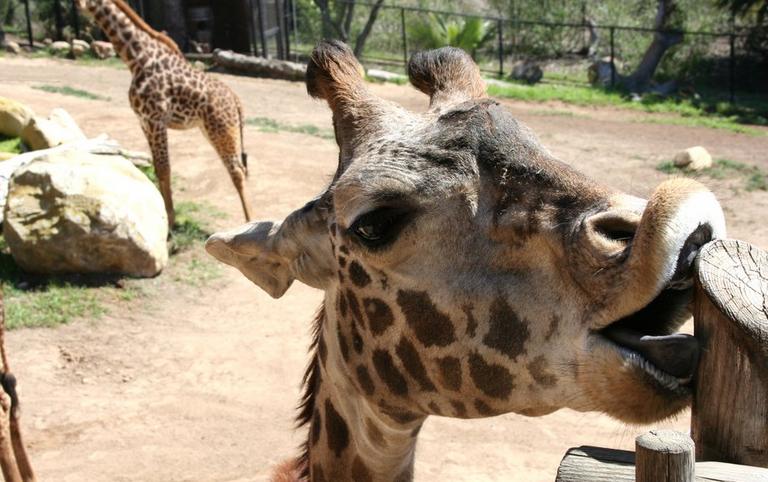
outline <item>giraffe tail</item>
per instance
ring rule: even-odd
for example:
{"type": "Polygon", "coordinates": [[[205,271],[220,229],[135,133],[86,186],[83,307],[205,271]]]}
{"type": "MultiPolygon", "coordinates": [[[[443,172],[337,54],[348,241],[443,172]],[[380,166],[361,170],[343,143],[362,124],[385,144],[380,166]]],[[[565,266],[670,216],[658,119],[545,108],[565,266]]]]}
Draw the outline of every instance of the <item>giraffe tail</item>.
{"type": "Polygon", "coordinates": [[[238,102],[238,111],[240,127],[241,153],[241,161],[245,170],[246,178],[249,174],[248,165],[248,156],[245,151],[244,138],[244,123],[242,103],[238,102]]]}

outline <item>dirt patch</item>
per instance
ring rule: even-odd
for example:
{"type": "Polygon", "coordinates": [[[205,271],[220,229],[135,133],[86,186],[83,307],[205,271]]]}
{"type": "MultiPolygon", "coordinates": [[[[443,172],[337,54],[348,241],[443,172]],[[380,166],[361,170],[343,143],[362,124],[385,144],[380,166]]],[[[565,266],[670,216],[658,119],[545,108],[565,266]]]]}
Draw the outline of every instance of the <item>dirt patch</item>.
{"type": "MultiPolygon", "coordinates": [[[[9,350],[21,385],[25,425],[33,459],[41,480],[71,481],[266,480],[271,466],[294,453],[305,433],[293,429],[300,380],[307,358],[309,323],[322,294],[297,283],[282,300],[273,300],[235,271],[225,268],[220,276],[203,287],[167,281],[172,271],[145,285],[149,295],[111,306],[109,315],[97,322],[82,320],[57,329],[21,330],[9,334],[9,350]]],[[[655,168],[682,148],[704,144],[714,156],[768,168],[768,139],[722,131],[634,122],[642,114],[502,101],[513,113],[532,127],[554,154],[612,186],[645,197],[666,175],[655,168]]],[[[416,466],[418,480],[551,481],[566,448],[586,444],[629,448],[642,428],[627,427],[603,416],[563,410],[543,418],[527,418],[513,415],[470,421],[431,417],[420,437],[416,466]]],[[[46,115],[54,106],[67,108],[90,137],[106,131],[129,149],[147,150],[145,140],[127,101],[129,73],[121,69],[77,66],[65,61],[0,58],[0,91],[46,115]],[[87,90],[109,100],[91,100],[32,89],[37,84],[64,85],[87,90]]],[[[244,137],[253,167],[249,181],[257,219],[278,219],[302,205],[331,179],[338,153],[333,141],[301,133],[265,132],[249,126],[244,137]]],[[[212,222],[214,228],[232,227],[242,221],[237,195],[215,153],[198,132],[170,133],[170,148],[178,200],[205,202],[221,213],[212,222]]],[[[243,99],[247,116],[330,129],[330,112],[322,103],[309,99],[302,84],[221,76],[243,99]]],[[[726,179],[709,183],[724,204],[731,235],[768,248],[768,226],[762,220],[768,206],[768,192],[745,192],[726,179]]],[[[415,110],[426,109],[426,98],[408,86],[376,85],[372,88],[381,96],[415,110]]],[[[686,416],[661,426],[686,430],[686,416]]]]}

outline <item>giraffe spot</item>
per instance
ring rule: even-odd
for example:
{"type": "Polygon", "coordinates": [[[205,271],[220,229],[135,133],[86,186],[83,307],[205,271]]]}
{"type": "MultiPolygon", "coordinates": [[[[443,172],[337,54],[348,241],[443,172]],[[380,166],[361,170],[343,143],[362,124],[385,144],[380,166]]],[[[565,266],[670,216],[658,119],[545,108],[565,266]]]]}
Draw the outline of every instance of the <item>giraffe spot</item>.
{"type": "Polygon", "coordinates": [[[402,309],[408,323],[414,331],[419,341],[427,347],[434,346],[446,346],[456,341],[455,330],[450,318],[438,310],[426,292],[407,291],[399,290],[397,300],[398,304],[402,309]]]}
{"type": "Polygon", "coordinates": [[[454,357],[446,357],[437,359],[438,366],[440,371],[440,381],[443,387],[455,391],[459,391],[462,383],[462,377],[461,364],[459,359],[454,357]]]}
{"type": "Polygon", "coordinates": [[[338,458],[349,444],[349,430],[346,422],[336,410],[330,401],[326,399],[325,404],[325,426],[327,438],[327,442],[329,449],[335,453],[338,458]]]}
{"type": "MultiPolygon", "coordinates": [[[[339,312],[342,318],[346,318],[348,310],[347,300],[346,299],[344,295],[340,292],[337,294],[338,308],[339,312]]],[[[339,274],[341,275],[340,271],[339,274]]]]}
{"type": "Polygon", "coordinates": [[[384,414],[396,422],[403,424],[407,424],[415,421],[419,419],[419,415],[408,410],[392,406],[383,399],[379,401],[379,406],[383,414],[384,414]]]}
{"type": "Polygon", "coordinates": [[[546,387],[551,387],[555,385],[557,381],[557,377],[555,375],[548,371],[549,366],[544,356],[539,356],[525,366],[529,371],[532,377],[537,383],[546,387]]]}
{"type": "Polygon", "coordinates": [[[470,337],[474,337],[476,334],[476,330],[478,325],[476,320],[473,314],[473,305],[470,304],[462,306],[462,309],[467,319],[466,334],[470,337]]]}
{"type": "Polygon", "coordinates": [[[369,327],[372,333],[376,336],[383,334],[394,322],[394,318],[391,308],[383,301],[376,298],[365,298],[363,301],[363,307],[367,316],[369,327]]]}
{"type": "Polygon", "coordinates": [[[318,340],[318,351],[322,365],[326,365],[327,355],[327,346],[323,337],[321,334],[318,340]]]}
{"type": "Polygon", "coordinates": [[[434,402],[429,402],[428,407],[430,410],[430,414],[441,416],[443,415],[443,414],[439,406],[434,402]]]}
{"type": "Polygon", "coordinates": [[[352,479],[356,482],[372,482],[373,479],[370,471],[359,456],[357,456],[355,458],[352,465],[351,473],[352,479]]]}
{"type": "Polygon", "coordinates": [[[383,435],[379,428],[375,425],[371,419],[366,418],[366,432],[370,441],[377,445],[381,447],[386,447],[387,445],[383,435]]]}
{"type": "Polygon", "coordinates": [[[556,334],[559,328],[560,319],[558,315],[553,315],[547,332],[545,336],[545,340],[548,341],[556,334]]]}
{"type": "Polygon", "coordinates": [[[312,419],[311,424],[311,445],[314,446],[316,445],[320,438],[322,426],[321,416],[319,410],[315,408],[312,419]]]}
{"type": "Polygon", "coordinates": [[[362,354],[363,346],[363,340],[354,324],[352,327],[352,341],[354,350],[359,354],[362,354]]]}
{"type": "Polygon", "coordinates": [[[514,360],[520,355],[526,352],[525,345],[530,335],[528,327],[526,322],[521,320],[504,299],[499,297],[491,304],[489,321],[490,327],[489,331],[483,339],[484,344],[501,352],[514,360]]]}
{"type": "Polygon", "coordinates": [[[436,388],[428,376],[426,370],[416,349],[404,336],[398,344],[396,348],[396,353],[402,362],[405,369],[419,384],[423,391],[436,391],[436,388]]]}
{"type": "Polygon", "coordinates": [[[486,416],[494,415],[495,413],[492,408],[480,399],[475,399],[474,404],[475,408],[479,414],[486,416]]]}
{"type": "Polygon", "coordinates": [[[347,263],[346,260],[346,258],[342,256],[339,256],[338,259],[339,266],[342,268],[345,268],[347,263]]]}
{"type": "Polygon", "coordinates": [[[365,325],[359,303],[357,298],[352,290],[348,289],[346,291],[346,295],[350,311],[352,315],[354,320],[358,323],[365,329],[365,325]]]}
{"type": "Polygon", "coordinates": [[[322,468],[320,464],[313,464],[312,468],[311,475],[312,482],[327,482],[322,468]]]}
{"type": "Polygon", "coordinates": [[[345,255],[349,255],[350,253],[349,249],[345,246],[341,245],[339,249],[341,253],[345,255]]]}
{"type": "Polygon", "coordinates": [[[381,379],[387,386],[392,393],[396,395],[403,396],[407,395],[408,391],[408,386],[406,380],[397,368],[395,367],[394,362],[390,353],[384,350],[378,349],[373,352],[373,361],[376,371],[381,379]]]}
{"type": "Polygon", "coordinates": [[[477,387],[487,395],[494,398],[506,399],[509,395],[514,387],[514,377],[507,369],[500,365],[488,363],[482,356],[475,352],[470,355],[469,360],[469,367],[470,375],[477,387]]]}
{"type": "Polygon", "coordinates": [[[467,411],[466,407],[462,401],[453,400],[450,402],[453,407],[455,416],[461,418],[467,418],[467,411]]]}
{"type": "Polygon", "coordinates": [[[337,328],[338,343],[339,343],[341,353],[343,358],[345,362],[349,362],[349,348],[345,337],[341,330],[340,325],[337,328]]]}
{"type": "Polygon", "coordinates": [[[370,276],[360,264],[356,261],[352,261],[349,266],[349,275],[352,282],[358,287],[362,288],[370,284],[371,280],[370,276]]]}
{"type": "Polygon", "coordinates": [[[370,396],[374,393],[375,387],[373,382],[367,369],[364,365],[359,365],[356,370],[357,379],[359,384],[361,388],[366,394],[370,396]]]}

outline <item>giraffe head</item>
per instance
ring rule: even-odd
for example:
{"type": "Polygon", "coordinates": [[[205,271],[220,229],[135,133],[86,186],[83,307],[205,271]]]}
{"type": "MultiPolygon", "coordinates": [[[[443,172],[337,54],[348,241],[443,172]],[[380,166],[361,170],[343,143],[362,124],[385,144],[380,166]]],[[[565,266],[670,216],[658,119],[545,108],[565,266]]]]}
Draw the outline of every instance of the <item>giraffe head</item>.
{"type": "Polygon", "coordinates": [[[321,376],[347,387],[346,393],[405,421],[432,414],[472,418],[511,412],[538,416],[566,406],[581,411],[601,411],[627,422],[651,422],[676,413],[689,403],[688,385],[697,360],[697,344],[692,337],[673,334],[688,314],[693,260],[702,244],[725,234],[723,214],[713,195],[698,183],[680,178],[662,183],[645,201],[594,182],[553,157],[520,122],[487,96],[477,67],[467,54],[451,47],[414,55],[408,70],[412,84],[431,98],[425,114],[414,114],[376,97],[365,87],[357,60],[344,44],[325,41],[314,50],[307,72],[308,92],[329,104],[340,151],[338,168],[328,189],[281,222],[257,222],[211,237],[206,247],[213,256],[234,267],[274,297],[280,297],[295,279],[325,292],[325,318],[320,329],[321,376]]]}

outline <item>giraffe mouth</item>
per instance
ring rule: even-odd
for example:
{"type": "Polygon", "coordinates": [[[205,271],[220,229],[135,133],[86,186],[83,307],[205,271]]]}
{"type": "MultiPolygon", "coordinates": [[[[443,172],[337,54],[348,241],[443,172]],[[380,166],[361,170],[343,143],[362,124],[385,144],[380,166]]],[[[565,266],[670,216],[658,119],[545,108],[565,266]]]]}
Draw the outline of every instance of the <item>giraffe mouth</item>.
{"type": "Polygon", "coordinates": [[[683,393],[687,392],[698,365],[699,355],[699,342],[694,336],[676,332],[690,315],[689,307],[692,300],[695,259],[703,246],[712,239],[712,229],[707,225],[702,225],[689,236],[678,255],[675,272],[666,286],[651,302],[637,312],[622,318],[601,329],[598,334],[611,343],[621,356],[625,364],[638,370],[655,383],[668,391],[683,393]]]}

